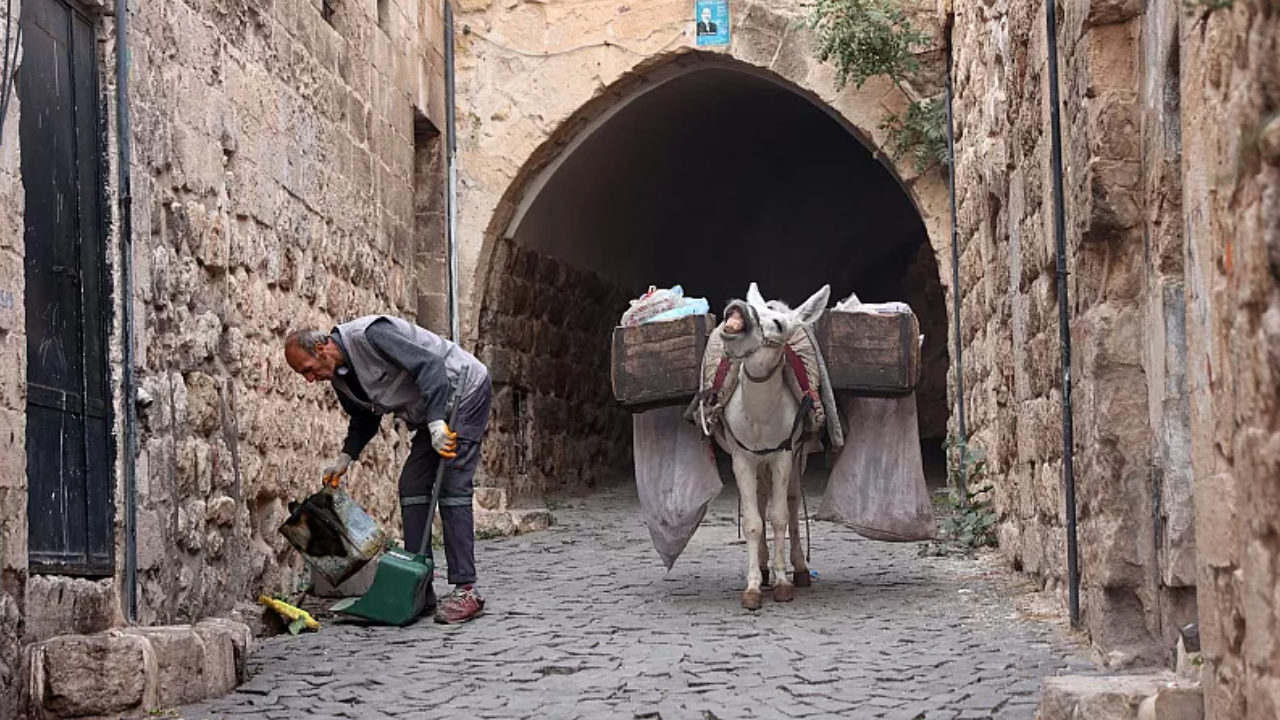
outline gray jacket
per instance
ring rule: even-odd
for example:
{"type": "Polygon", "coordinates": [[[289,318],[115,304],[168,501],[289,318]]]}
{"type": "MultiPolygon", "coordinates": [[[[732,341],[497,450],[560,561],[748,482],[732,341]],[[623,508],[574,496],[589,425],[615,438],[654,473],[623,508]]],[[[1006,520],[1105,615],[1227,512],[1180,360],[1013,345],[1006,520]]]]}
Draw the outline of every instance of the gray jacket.
{"type": "Polygon", "coordinates": [[[333,383],[336,389],[364,410],[380,415],[391,413],[414,429],[424,428],[432,421],[446,419],[450,389],[466,371],[466,385],[460,389],[460,400],[469,396],[488,381],[488,370],[479,360],[456,344],[403,319],[385,315],[369,315],[337,326],[336,330],[350,366],[368,398],[367,402],[354,395],[342,375],[334,376],[333,383]],[[373,323],[387,323],[391,327],[379,326],[381,352],[371,344],[366,334],[373,323]]]}

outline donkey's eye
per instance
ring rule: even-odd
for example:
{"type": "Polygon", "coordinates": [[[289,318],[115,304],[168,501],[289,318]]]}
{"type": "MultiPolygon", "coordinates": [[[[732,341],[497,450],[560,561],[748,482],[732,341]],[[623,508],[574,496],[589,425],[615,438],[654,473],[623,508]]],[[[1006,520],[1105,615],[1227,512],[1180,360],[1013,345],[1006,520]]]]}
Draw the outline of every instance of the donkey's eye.
{"type": "Polygon", "coordinates": [[[780,332],[783,330],[783,326],[781,322],[778,320],[773,320],[773,324],[774,324],[776,330],[780,332]]]}

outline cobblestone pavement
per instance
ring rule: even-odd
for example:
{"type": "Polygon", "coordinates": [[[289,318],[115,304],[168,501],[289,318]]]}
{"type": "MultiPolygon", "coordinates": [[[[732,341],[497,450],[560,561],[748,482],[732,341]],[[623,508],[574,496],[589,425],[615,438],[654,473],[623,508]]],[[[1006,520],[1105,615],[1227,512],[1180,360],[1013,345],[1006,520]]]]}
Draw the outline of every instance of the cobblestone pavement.
{"type": "MultiPolygon", "coordinates": [[[[479,543],[478,558],[488,613],[470,624],[450,628],[423,621],[404,629],[360,627],[322,618],[322,631],[261,641],[250,663],[253,677],[231,696],[179,711],[186,720],[249,718],[325,720],[331,718],[575,718],[734,719],[741,718],[1032,719],[1042,676],[1093,668],[1056,625],[1023,618],[1009,598],[1020,583],[981,559],[917,557],[917,544],[874,543],[831,523],[813,523],[812,567],[820,576],[790,604],[767,602],[756,615],[739,608],[747,555],[735,529],[736,491],[727,485],[673,570],[666,573],[639,518],[634,489],[623,486],[556,510],[557,526],[546,532],[479,543]]],[[[820,488],[811,488],[810,509],[816,508],[820,488]]]]}

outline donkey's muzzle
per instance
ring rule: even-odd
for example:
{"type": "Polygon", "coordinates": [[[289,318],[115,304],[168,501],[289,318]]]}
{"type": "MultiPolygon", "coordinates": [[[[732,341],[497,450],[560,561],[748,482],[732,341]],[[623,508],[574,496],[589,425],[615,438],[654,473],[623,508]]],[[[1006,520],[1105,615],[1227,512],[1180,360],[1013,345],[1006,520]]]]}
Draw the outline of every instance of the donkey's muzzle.
{"type": "Polygon", "coordinates": [[[751,332],[754,321],[753,314],[749,305],[741,301],[732,301],[725,308],[724,315],[725,319],[723,325],[722,334],[731,337],[736,337],[751,332]]]}

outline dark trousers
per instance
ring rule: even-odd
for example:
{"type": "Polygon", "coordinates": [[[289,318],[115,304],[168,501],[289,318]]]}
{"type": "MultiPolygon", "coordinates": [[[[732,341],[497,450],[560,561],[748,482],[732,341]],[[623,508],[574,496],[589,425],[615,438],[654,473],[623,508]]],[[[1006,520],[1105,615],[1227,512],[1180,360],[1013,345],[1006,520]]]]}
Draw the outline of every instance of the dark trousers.
{"type": "MultiPolygon", "coordinates": [[[[488,422],[492,388],[487,381],[481,388],[462,400],[454,429],[457,434],[457,457],[450,459],[442,458],[433,448],[429,431],[424,428],[414,434],[409,455],[400,475],[399,488],[406,549],[415,553],[419,548],[431,517],[429,500],[439,463],[445,462],[439,505],[449,583],[455,585],[471,584],[477,581],[474,550],[473,479],[481,458],[481,444],[488,422]]],[[[428,543],[427,554],[434,555],[428,543]]]]}

